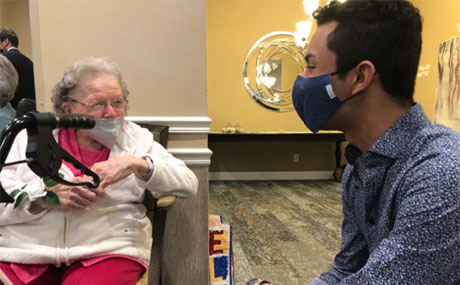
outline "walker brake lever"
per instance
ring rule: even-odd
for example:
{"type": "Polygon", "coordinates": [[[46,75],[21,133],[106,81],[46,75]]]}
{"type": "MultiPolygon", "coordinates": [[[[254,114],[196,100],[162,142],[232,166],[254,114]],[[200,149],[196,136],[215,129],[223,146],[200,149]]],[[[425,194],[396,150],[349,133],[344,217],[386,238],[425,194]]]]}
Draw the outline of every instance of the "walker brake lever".
{"type": "Polygon", "coordinates": [[[36,128],[27,128],[29,142],[26,149],[26,157],[29,159],[27,163],[30,169],[40,177],[49,177],[58,183],[71,186],[86,186],[90,188],[97,188],[100,183],[100,179],[98,175],[89,169],[60,146],[56,142],[52,134],[52,128],[48,125],[37,125],[36,128]],[[58,172],[62,163],[62,159],[72,164],[76,169],[81,170],[84,174],[93,178],[93,183],[87,182],[72,182],[65,180],[60,177],[58,172]]]}
{"type": "MultiPolygon", "coordinates": [[[[52,113],[39,113],[32,111],[14,119],[0,135],[0,172],[4,165],[10,149],[16,136],[22,129],[27,128],[28,140],[26,150],[26,159],[25,161],[31,170],[40,177],[48,177],[61,184],[73,186],[86,186],[90,188],[97,188],[100,183],[100,179],[98,175],[89,169],[57,144],[52,134],[53,128],[92,128],[94,125],[94,120],[92,116],[78,114],[74,115],[60,114],[62,115],[56,115],[52,113]],[[59,177],[59,170],[62,164],[62,159],[72,164],[76,169],[80,170],[86,175],[92,177],[94,183],[86,182],[81,182],[77,183],[68,181],[59,177]]],[[[15,201],[4,189],[0,181],[0,203],[11,203],[15,201]]],[[[18,161],[19,164],[24,161],[18,161]]]]}

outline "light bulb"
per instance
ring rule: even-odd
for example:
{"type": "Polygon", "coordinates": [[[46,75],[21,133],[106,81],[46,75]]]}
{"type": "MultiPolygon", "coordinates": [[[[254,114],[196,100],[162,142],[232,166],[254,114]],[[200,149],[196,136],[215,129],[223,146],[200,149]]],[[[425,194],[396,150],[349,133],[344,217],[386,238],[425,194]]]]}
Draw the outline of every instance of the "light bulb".
{"type": "Polygon", "coordinates": [[[307,16],[311,17],[313,13],[317,8],[318,10],[318,4],[319,0],[304,0],[302,4],[303,4],[305,12],[307,16]]]}
{"type": "Polygon", "coordinates": [[[308,42],[308,39],[311,32],[312,26],[312,22],[310,21],[304,21],[296,23],[297,32],[296,30],[295,37],[296,45],[300,47],[304,48],[308,42]]]}

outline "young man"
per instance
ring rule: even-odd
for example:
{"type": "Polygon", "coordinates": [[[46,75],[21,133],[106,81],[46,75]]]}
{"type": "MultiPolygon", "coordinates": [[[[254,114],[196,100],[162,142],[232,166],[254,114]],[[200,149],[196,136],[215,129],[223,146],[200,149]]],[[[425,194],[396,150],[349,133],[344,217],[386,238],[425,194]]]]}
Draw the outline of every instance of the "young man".
{"type": "Polygon", "coordinates": [[[2,28],[0,31],[0,51],[3,51],[2,54],[9,59],[14,66],[19,76],[19,82],[15,92],[14,97],[11,101],[11,105],[16,109],[18,104],[21,99],[26,98],[30,99],[35,100],[35,93],[34,80],[33,65],[32,61],[18,50],[19,40],[16,34],[12,29],[2,28]]]}
{"type": "Polygon", "coordinates": [[[349,163],[342,179],[343,218],[341,251],[335,257],[334,266],[311,284],[460,284],[460,135],[445,127],[432,124],[424,113],[421,106],[413,101],[414,86],[420,56],[422,23],[419,11],[410,2],[401,0],[385,1],[366,1],[350,0],[342,4],[335,2],[316,11],[314,16],[319,25],[306,53],[307,69],[295,82],[293,93],[294,106],[306,125],[314,132],[321,130],[342,130],[349,144],[346,150],[346,157],[349,163]]]}

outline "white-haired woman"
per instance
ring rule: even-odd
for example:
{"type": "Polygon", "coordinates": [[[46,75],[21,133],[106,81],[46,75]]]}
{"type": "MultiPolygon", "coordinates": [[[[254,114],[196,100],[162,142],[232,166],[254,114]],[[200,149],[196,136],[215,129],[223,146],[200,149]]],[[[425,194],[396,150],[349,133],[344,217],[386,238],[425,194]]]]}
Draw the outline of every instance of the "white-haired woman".
{"type": "Polygon", "coordinates": [[[15,111],[9,102],[14,98],[14,93],[18,84],[18,75],[16,70],[11,62],[4,56],[0,54],[0,132],[4,129],[7,124],[13,119],[15,115],[15,111]]]}
{"type": "MultiPolygon", "coordinates": [[[[61,146],[101,177],[101,184],[96,190],[81,186],[57,185],[49,188],[23,164],[4,169],[1,174],[3,187],[10,193],[25,186],[22,191],[28,192],[28,199],[15,209],[13,205],[0,208],[0,268],[14,284],[28,283],[32,280],[36,284],[135,284],[145,270],[150,259],[151,235],[151,225],[146,215],[146,210],[142,203],[145,188],[157,197],[169,193],[184,197],[197,193],[198,182],[192,171],[180,160],[173,157],[159,144],[154,141],[151,133],[135,124],[124,120],[127,104],[128,90],[117,65],[102,58],[89,58],[77,62],[66,70],[62,79],[55,87],[52,100],[56,112],[88,114],[96,118],[96,127],[91,130],[55,130],[55,137],[61,146]],[[59,205],[48,204],[43,197],[48,191],[52,191],[59,199],[59,205]]],[[[24,132],[19,134],[7,160],[24,159],[26,141],[24,132]]],[[[90,179],[65,161],[60,170],[66,180],[79,181],[90,179]]]]}

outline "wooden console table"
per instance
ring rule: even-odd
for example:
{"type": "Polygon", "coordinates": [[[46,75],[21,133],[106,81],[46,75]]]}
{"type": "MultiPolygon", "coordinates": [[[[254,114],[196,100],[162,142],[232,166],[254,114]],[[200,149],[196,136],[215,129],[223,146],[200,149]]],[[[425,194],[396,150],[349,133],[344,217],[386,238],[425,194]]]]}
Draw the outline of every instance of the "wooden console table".
{"type": "Polygon", "coordinates": [[[207,136],[210,142],[243,142],[266,141],[328,141],[335,142],[336,146],[335,152],[336,170],[341,168],[341,143],[346,141],[343,133],[335,132],[328,133],[327,132],[314,134],[312,133],[211,133],[207,136]]]}

